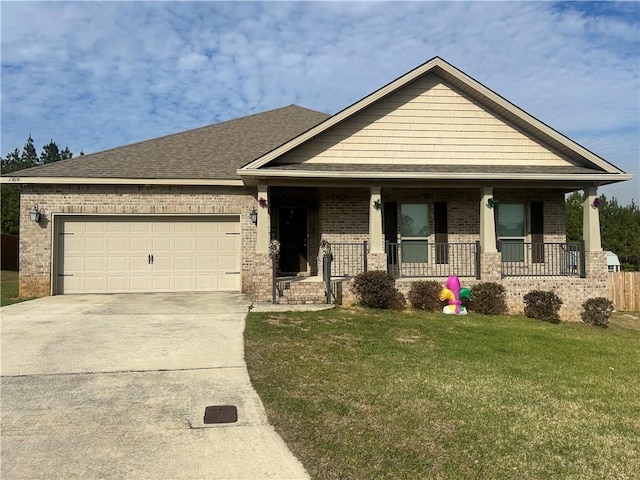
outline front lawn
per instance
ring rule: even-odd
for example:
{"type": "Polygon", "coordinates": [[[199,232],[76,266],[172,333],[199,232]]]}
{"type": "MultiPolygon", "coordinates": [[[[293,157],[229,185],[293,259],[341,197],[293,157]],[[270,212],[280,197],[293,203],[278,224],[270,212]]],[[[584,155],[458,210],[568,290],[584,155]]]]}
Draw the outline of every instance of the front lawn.
{"type": "Polygon", "coordinates": [[[332,311],[296,313],[250,313],[245,333],[247,363],[253,383],[264,403],[271,422],[314,479],[348,479],[399,478],[459,479],[637,478],[640,466],[640,316],[617,314],[608,330],[577,323],[555,325],[521,317],[471,315],[453,318],[445,315],[338,308],[332,311]]]}
{"type": "Polygon", "coordinates": [[[22,301],[18,296],[18,272],[1,270],[0,293],[0,306],[8,305],[22,301]]]}

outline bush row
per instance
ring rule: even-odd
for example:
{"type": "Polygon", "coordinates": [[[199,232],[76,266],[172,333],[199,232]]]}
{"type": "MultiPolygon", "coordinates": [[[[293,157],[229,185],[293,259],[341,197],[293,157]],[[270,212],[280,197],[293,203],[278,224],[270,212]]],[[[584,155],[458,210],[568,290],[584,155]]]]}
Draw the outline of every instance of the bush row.
{"type": "MultiPolygon", "coordinates": [[[[361,305],[372,308],[383,309],[403,309],[406,304],[405,296],[395,288],[395,278],[387,272],[374,270],[359,274],[354,278],[353,289],[361,305]]],[[[507,313],[506,293],[505,286],[492,282],[483,282],[471,287],[471,299],[463,303],[468,310],[485,315],[498,315],[507,313]]],[[[524,296],[524,316],[554,323],[559,323],[559,310],[563,302],[554,291],[532,290],[524,296]]],[[[408,295],[409,304],[415,309],[431,312],[440,312],[447,303],[440,300],[440,293],[443,287],[439,281],[414,281],[408,295]]],[[[607,328],[614,305],[604,297],[590,298],[582,304],[581,318],[586,323],[607,328]]]]}

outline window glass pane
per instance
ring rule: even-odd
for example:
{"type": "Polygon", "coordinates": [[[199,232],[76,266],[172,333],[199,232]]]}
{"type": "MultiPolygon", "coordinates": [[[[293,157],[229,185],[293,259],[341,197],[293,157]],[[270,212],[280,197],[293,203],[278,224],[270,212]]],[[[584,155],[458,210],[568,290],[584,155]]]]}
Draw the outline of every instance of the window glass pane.
{"type": "Polygon", "coordinates": [[[524,240],[501,240],[500,245],[501,245],[502,259],[503,262],[524,262],[524,240]]]}
{"type": "Polygon", "coordinates": [[[401,246],[402,244],[402,263],[427,263],[427,253],[428,249],[427,245],[427,241],[419,240],[403,240],[401,246]]]}
{"type": "Polygon", "coordinates": [[[428,237],[428,208],[426,204],[401,204],[402,226],[401,233],[403,237],[428,237]]]}
{"type": "Polygon", "coordinates": [[[524,204],[498,204],[498,235],[501,237],[524,237],[525,213],[524,204]]]}

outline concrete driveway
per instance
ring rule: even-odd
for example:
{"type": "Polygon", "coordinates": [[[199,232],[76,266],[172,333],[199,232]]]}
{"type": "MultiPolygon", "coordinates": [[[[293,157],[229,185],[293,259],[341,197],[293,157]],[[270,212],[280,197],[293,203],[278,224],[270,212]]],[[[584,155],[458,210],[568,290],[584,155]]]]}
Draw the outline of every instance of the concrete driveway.
{"type": "Polygon", "coordinates": [[[244,360],[243,328],[250,300],[239,294],[153,294],[145,295],[92,295],[48,297],[1,308],[1,479],[215,479],[308,478],[306,471],[267,422],[262,403],[250,384],[244,360]],[[236,423],[203,424],[205,406],[236,405],[238,418],[236,423]]]}

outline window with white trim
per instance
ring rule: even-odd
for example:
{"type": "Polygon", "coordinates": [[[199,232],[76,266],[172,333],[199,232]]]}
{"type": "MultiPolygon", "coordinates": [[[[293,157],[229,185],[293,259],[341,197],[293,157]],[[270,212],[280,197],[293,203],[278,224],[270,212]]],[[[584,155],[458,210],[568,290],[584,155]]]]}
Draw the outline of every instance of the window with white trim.
{"type": "Polygon", "coordinates": [[[402,222],[401,226],[402,246],[402,263],[423,263],[427,262],[428,255],[427,238],[429,234],[429,213],[427,204],[401,204],[401,214],[402,222]]]}
{"type": "Polygon", "coordinates": [[[514,204],[498,203],[498,219],[497,223],[498,237],[501,248],[503,262],[524,262],[525,224],[525,205],[521,203],[514,204]]]}

